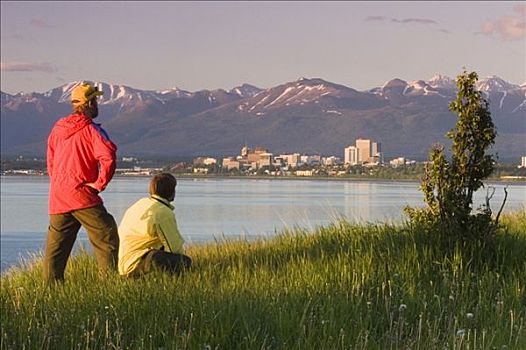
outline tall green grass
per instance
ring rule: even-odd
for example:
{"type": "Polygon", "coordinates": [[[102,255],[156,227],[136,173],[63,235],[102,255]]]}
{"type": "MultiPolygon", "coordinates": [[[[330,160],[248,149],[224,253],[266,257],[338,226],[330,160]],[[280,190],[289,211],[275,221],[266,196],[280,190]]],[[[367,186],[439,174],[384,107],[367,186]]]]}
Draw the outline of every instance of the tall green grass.
{"type": "Polygon", "coordinates": [[[11,270],[1,278],[1,349],[447,349],[526,349],[526,214],[519,213],[503,218],[504,227],[492,246],[461,247],[445,252],[435,237],[409,225],[355,225],[342,221],[308,232],[299,228],[289,230],[273,238],[259,241],[227,241],[191,247],[188,251],[195,263],[193,270],[178,277],[157,272],[134,281],[116,276],[99,279],[93,258],[86,253],[75,256],[68,265],[65,284],[47,287],[42,283],[40,261],[28,262],[23,268],[11,270]]]}

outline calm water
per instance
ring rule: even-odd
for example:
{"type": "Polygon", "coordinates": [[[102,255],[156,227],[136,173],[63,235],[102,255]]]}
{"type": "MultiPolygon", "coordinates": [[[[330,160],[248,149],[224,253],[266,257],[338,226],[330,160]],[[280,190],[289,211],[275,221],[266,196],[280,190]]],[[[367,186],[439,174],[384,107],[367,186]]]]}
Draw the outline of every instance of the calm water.
{"type": "MultiPolygon", "coordinates": [[[[272,235],[283,228],[297,226],[309,228],[328,223],[341,216],[358,222],[397,221],[402,220],[402,210],[405,205],[423,206],[423,197],[416,182],[407,182],[295,180],[208,179],[179,179],[174,206],[180,230],[187,243],[192,243],[229,237],[251,237],[272,235]]],[[[1,177],[1,271],[15,264],[22,258],[41,253],[45,242],[48,222],[47,207],[49,181],[47,177],[1,177]]],[[[102,196],[107,208],[119,223],[127,207],[148,193],[149,178],[114,178],[102,196]]],[[[526,202],[526,185],[509,185],[506,210],[523,209],[526,202]]],[[[503,184],[493,184],[497,189],[492,203],[496,211],[503,197],[503,184]]],[[[85,231],[81,230],[76,247],[83,245],[89,247],[85,231]]],[[[483,202],[485,192],[476,193],[476,205],[483,202]]]]}

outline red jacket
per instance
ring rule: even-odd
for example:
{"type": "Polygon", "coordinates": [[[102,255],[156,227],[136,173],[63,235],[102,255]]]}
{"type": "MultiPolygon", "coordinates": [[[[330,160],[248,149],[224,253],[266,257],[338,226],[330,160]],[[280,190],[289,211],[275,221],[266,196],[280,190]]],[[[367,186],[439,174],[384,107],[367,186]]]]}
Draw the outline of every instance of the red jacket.
{"type": "Polygon", "coordinates": [[[49,214],[57,214],[69,212],[74,210],[92,207],[102,203],[102,199],[94,189],[83,184],[94,183],[99,192],[104,190],[113,176],[116,166],[116,153],[117,147],[110,140],[105,131],[88,116],[73,114],[57,121],[48,137],[47,160],[48,171],[50,179],[49,214]]]}

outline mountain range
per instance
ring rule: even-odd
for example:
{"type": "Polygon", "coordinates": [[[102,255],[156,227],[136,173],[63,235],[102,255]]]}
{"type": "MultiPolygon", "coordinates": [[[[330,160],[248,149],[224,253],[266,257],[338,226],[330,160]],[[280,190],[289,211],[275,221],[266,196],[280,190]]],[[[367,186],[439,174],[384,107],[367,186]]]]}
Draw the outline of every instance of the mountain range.
{"type": "MultiPolygon", "coordinates": [[[[428,80],[406,81],[396,78],[379,87],[364,91],[316,78],[303,78],[266,89],[246,84],[227,90],[222,89],[191,92],[175,88],[155,91],[138,89],[126,86],[94,82],[105,94],[99,98],[99,116],[96,121],[101,123],[119,149],[118,156],[157,157],[191,157],[201,155],[219,156],[236,155],[244,144],[265,147],[275,154],[293,152],[343,156],[343,149],[359,138],[368,138],[381,142],[386,159],[403,156],[419,160],[425,159],[431,146],[437,142],[448,144],[445,133],[454,127],[457,117],[447,108],[456,95],[455,80],[442,75],[436,75],[428,80]]],[[[72,89],[80,82],[72,82],[43,93],[19,93],[14,95],[1,92],[1,155],[45,155],[47,136],[54,122],[72,112],[69,102],[72,89]]],[[[519,157],[526,154],[526,84],[518,85],[511,84],[496,76],[492,76],[478,80],[477,88],[488,100],[498,135],[493,151],[503,160],[517,161],[519,157]]]]}

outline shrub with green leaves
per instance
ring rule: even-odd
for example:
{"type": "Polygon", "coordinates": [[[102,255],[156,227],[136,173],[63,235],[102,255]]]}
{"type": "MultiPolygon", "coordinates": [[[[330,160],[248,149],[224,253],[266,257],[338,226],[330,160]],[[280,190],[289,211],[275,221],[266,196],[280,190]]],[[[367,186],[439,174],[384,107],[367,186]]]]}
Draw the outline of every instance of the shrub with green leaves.
{"type": "Polygon", "coordinates": [[[450,110],[457,114],[459,118],[455,127],[447,133],[447,137],[452,140],[451,160],[447,160],[443,145],[435,145],[430,152],[430,156],[421,185],[425,201],[428,207],[424,209],[405,208],[412,222],[426,223],[439,229],[447,240],[463,240],[467,241],[478,240],[486,241],[494,235],[499,219],[493,219],[488,199],[473,215],[473,194],[483,186],[483,180],[489,177],[493,171],[495,158],[486,152],[495,143],[496,129],[492,120],[488,102],[475,87],[478,77],[476,71],[468,74],[465,70],[457,79],[457,97],[450,105],[450,110]]]}

